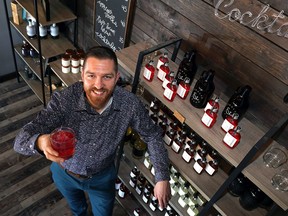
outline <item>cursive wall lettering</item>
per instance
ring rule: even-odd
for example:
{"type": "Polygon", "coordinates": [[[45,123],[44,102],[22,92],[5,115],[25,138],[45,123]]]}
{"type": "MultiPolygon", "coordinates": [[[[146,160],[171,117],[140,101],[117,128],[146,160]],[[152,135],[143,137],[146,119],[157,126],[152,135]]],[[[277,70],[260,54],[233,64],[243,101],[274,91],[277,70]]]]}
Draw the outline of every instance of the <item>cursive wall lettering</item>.
{"type": "Polygon", "coordinates": [[[268,9],[269,11],[270,5],[268,4],[263,6],[261,10],[258,14],[254,14],[250,11],[246,11],[244,12],[237,8],[233,8],[232,4],[234,3],[234,0],[218,0],[217,4],[216,2],[214,13],[217,18],[222,19],[227,19],[232,22],[238,21],[243,25],[247,26],[251,26],[252,28],[256,28],[261,31],[265,31],[265,30],[270,33],[275,33],[279,36],[283,37],[288,38],[288,22],[286,22],[280,26],[277,23],[277,21],[285,19],[286,17],[283,10],[282,10],[278,13],[273,13],[271,17],[267,13],[268,9]],[[219,13],[219,9],[222,5],[225,8],[232,8],[228,14],[221,16],[219,13]]]}

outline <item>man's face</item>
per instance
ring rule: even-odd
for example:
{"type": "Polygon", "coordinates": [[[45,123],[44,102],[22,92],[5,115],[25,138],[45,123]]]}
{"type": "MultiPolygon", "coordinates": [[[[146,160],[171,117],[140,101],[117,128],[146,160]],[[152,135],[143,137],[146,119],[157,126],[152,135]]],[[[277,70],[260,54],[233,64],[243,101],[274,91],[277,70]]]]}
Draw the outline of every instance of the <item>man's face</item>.
{"type": "Polygon", "coordinates": [[[109,59],[99,59],[92,57],[88,57],[85,64],[85,68],[82,69],[81,75],[87,99],[90,104],[96,111],[100,112],[105,106],[109,100],[112,94],[120,75],[119,72],[115,72],[114,64],[113,60],[109,59]]]}

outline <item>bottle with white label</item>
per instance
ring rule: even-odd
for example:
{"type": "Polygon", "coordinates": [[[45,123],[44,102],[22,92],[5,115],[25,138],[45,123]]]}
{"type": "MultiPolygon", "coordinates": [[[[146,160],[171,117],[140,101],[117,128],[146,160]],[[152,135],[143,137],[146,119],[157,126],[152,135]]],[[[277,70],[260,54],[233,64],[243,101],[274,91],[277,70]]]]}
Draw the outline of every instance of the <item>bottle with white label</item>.
{"type": "Polygon", "coordinates": [[[156,66],[159,71],[161,64],[162,66],[165,62],[169,63],[168,54],[166,51],[162,56],[160,56],[157,62],[157,66],[156,66]]]}
{"type": "Polygon", "coordinates": [[[150,60],[149,63],[146,64],[144,68],[143,75],[146,80],[150,82],[153,80],[155,72],[154,61],[152,60],[150,60]]]}
{"type": "Polygon", "coordinates": [[[168,62],[165,62],[165,63],[161,65],[157,74],[157,78],[161,81],[163,82],[166,75],[169,74],[170,70],[169,65],[168,67],[168,62]]]}
{"type": "Polygon", "coordinates": [[[237,113],[234,113],[232,116],[228,115],[227,116],[223,122],[221,126],[221,129],[226,132],[227,132],[231,129],[235,129],[236,128],[238,124],[238,120],[239,116],[237,113]]]}
{"type": "Polygon", "coordinates": [[[206,110],[201,120],[204,125],[209,128],[211,128],[215,123],[216,122],[218,109],[217,108],[214,108],[206,110]]]}
{"type": "Polygon", "coordinates": [[[172,146],[171,147],[174,152],[178,154],[180,151],[183,145],[184,141],[184,139],[180,137],[179,137],[172,142],[172,146]]]}
{"type": "Polygon", "coordinates": [[[175,182],[175,183],[171,185],[171,195],[174,196],[178,193],[179,189],[181,186],[179,182],[175,182]]]}
{"type": "Polygon", "coordinates": [[[152,211],[155,211],[158,207],[158,201],[154,195],[152,195],[152,198],[151,198],[149,206],[152,211]]]}
{"type": "Polygon", "coordinates": [[[185,195],[188,194],[189,185],[191,185],[187,182],[184,182],[186,183],[182,184],[178,191],[179,196],[185,195]]]}
{"type": "Polygon", "coordinates": [[[164,96],[167,100],[171,102],[175,99],[177,92],[177,81],[178,80],[174,79],[170,82],[172,83],[168,83],[167,86],[164,91],[164,96]]]}
{"type": "Polygon", "coordinates": [[[205,169],[206,172],[211,176],[213,176],[218,170],[218,160],[214,159],[216,160],[209,161],[206,166],[205,169]]]}
{"type": "Polygon", "coordinates": [[[175,135],[176,134],[175,130],[171,129],[170,130],[165,133],[167,134],[165,134],[163,139],[166,144],[166,145],[171,146],[172,142],[174,141],[175,135]]]}
{"type": "Polygon", "coordinates": [[[189,199],[189,194],[185,194],[187,195],[183,195],[179,197],[178,202],[182,208],[184,208],[188,205],[189,199]]]}
{"type": "Polygon", "coordinates": [[[34,22],[30,19],[28,21],[28,25],[26,27],[26,32],[28,36],[28,37],[32,39],[36,37],[36,30],[34,22]]]}
{"type": "Polygon", "coordinates": [[[55,24],[57,23],[53,23],[50,27],[50,34],[53,39],[55,39],[59,38],[59,27],[55,24]]]}
{"type": "Polygon", "coordinates": [[[230,148],[232,148],[232,149],[236,147],[239,143],[241,138],[241,133],[240,135],[241,128],[242,127],[238,126],[234,129],[230,129],[226,134],[223,140],[224,144],[230,148]]]}
{"type": "Polygon", "coordinates": [[[186,99],[187,96],[189,92],[191,87],[190,86],[190,79],[187,77],[184,79],[185,80],[180,82],[178,87],[177,90],[177,95],[182,99],[186,99]]]}
{"type": "Polygon", "coordinates": [[[207,162],[206,163],[206,158],[203,158],[199,159],[195,162],[193,167],[196,172],[196,173],[201,174],[204,169],[205,169],[207,162]]]}
{"type": "Polygon", "coordinates": [[[126,186],[122,183],[120,186],[119,191],[118,189],[118,194],[120,198],[125,198],[125,195],[127,190],[126,186]]]}
{"type": "Polygon", "coordinates": [[[190,163],[190,161],[194,158],[195,150],[196,149],[187,148],[183,151],[182,158],[186,163],[190,163]]]}
{"type": "Polygon", "coordinates": [[[212,109],[212,107],[217,108],[219,111],[219,100],[220,100],[218,96],[217,95],[214,99],[210,99],[207,103],[204,109],[204,111],[209,110],[207,109],[212,109]]]}
{"type": "MultiPolygon", "coordinates": [[[[166,75],[163,81],[162,86],[163,89],[167,88],[167,85],[172,82],[172,81],[175,77],[175,73],[172,71],[170,71],[169,74],[166,75]]],[[[176,82],[177,84],[177,81],[176,82]]]]}

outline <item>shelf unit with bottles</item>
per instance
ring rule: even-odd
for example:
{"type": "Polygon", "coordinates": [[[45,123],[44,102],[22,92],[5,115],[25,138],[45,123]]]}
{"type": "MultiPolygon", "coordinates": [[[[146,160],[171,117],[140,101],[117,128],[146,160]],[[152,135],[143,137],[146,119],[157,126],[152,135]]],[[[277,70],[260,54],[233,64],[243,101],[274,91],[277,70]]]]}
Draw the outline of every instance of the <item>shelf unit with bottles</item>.
{"type": "MultiPolygon", "coordinates": [[[[54,57],[56,57],[64,53],[66,49],[74,49],[74,45],[63,35],[60,32],[59,38],[55,39],[51,38],[48,34],[48,37],[44,39],[40,39],[40,37],[34,38],[32,39],[27,36],[26,29],[26,21],[18,25],[14,23],[12,18],[9,18],[10,22],[9,28],[10,36],[11,43],[14,48],[15,52],[13,54],[15,67],[17,72],[32,89],[42,102],[45,107],[46,102],[49,98],[49,90],[52,77],[46,77],[45,72],[49,61],[54,57]],[[10,24],[21,36],[38,54],[38,61],[35,65],[35,61],[29,59],[29,57],[23,57],[21,54],[21,45],[18,44],[14,45],[10,24]],[[21,69],[19,71],[16,60],[15,53],[19,56],[29,68],[36,75],[39,80],[38,81],[27,79],[21,69]]],[[[45,15],[43,9],[41,5],[41,1],[37,0],[32,1],[30,0],[16,0],[16,3],[22,7],[25,11],[33,16],[36,20],[36,26],[37,30],[40,24],[45,27],[49,26],[53,23],[58,23],[70,21],[75,21],[77,17],[73,13],[73,12],[59,1],[51,1],[50,5],[51,21],[46,21],[45,15]],[[34,5],[37,5],[37,11],[36,9],[34,5]]],[[[6,3],[6,15],[8,18],[7,3],[6,3]]]]}
{"type": "MultiPolygon", "coordinates": [[[[225,134],[221,129],[221,117],[219,116],[214,126],[209,129],[201,123],[201,118],[204,113],[202,109],[197,109],[192,106],[189,101],[191,91],[185,101],[176,96],[174,101],[170,102],[163,97],[163,90],[160,81],[156,78],[151,82],[146,81],[143,77],[143,65],[141,65],[141,72],[139,78],[139,84],[147,91],[157,98],[167,107],[173,112],[178,111],[185,119],[185,123],[202,138],[226,160],[233,166],[237,167],[241,162],[248,152],[252,149],[254,145],[265,133],[258,128],[251,122],[244,118],[239,122],[242,128],[242,137],[239,145],[235,149],[230,149],[223,144],[222,140],[225,134]]],[[[288,210],[288,201],[285,193],[274,189],[270,182],[271,178],[275,174],[277,170],[265,167],[262,158],[265,148],[258,152],[254,160],[241,172],[266,194],[279,206],[284,210],[288,210]]],[[[186,177],[188,181],[197,188],[208,201],[229,176],[221,171],[211,177],[207,175],[199,176],[195,173],[191,172],[192,166],[191,167],[180,160],[176,154],[171,151],[170,155],[170,159],[173,164],[180,169],[180,173],[186,177]]],[[[121,69],[129,75],[135,78],[135,72],[139,66],[139,61],[138,56],[141,51],[147,50],[147,42],[144,41],[121,50],[117,54],[119,64],[121,69]]],[[[264,215],[268,212],[264,209],[258,208],[252,211],[247,211],[240,206],[238,199],[233,197],[227,193],[212,206],[222,215],[255,215],[264,215]]],[[[173,71],[177,71],[178,67],[175,63],[169,61],[169,66],[173,71]]],[[[280,148],[284,148],[274,140],[270,140],[270,145],[275,145],[280,148]]],[[[220,100],[220,108],[219,112],[220,114],[225,106],[224,102],[220,100]]],[[[191,89],[195,85],[196,79],[192,82],[191,89]]],[[[153,62],[157,62],[157,58],[153,62]]]]}

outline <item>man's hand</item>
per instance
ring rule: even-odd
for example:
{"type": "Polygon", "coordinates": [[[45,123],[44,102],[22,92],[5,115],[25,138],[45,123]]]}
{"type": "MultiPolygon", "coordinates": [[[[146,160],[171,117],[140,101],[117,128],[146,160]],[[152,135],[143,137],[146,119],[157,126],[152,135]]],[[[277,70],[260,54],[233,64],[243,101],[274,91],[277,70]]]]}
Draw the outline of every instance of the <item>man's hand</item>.
{"type": "Polygon", "coordinates": [[[160,181],[158,182],[157,182],[154,188],[154,196],[157,198],[160,208],[164,209],[167,205],[169,201],[171,198],[171,192],[170,185],[169,181],[160,181]]]}
{"type": "Polygon", "coordinates": [[[50,140],[50,135],[48,134],[43,134],[38,137],[36,144],[39,150],[43,151],[43,152],[47,159],[55,162],[60,163],[64,162],[64,159],[60,157],[59,156],[58,152],[53,149],[50,140]]]}

